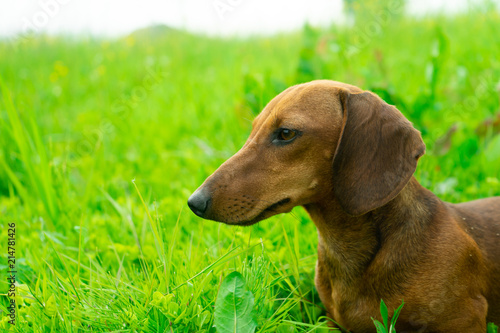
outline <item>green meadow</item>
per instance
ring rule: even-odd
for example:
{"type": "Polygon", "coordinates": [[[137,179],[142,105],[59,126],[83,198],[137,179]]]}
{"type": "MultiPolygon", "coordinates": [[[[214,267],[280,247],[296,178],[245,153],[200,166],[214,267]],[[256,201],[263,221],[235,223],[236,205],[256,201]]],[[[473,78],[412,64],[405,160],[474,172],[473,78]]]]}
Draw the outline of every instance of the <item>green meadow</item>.
{"type": "Polygon", "coordinates": [[[445,201],[458,202],[500,194],[500,13],[486,4],[466,14],[413,18],[386,12],[360,14],[352,26],[311,27],[285,34],[239,38],[208,37],[162,27],[139,31],[124,38],[106,39],[85,37],[30,35],[0,41],[0,285],[1,332],[226,332],[217,321],[216,300],[226,277],[239,271],[247,298],[252,300],[250,317],[257,332],[327,332],[327,318],[314,286],[317,236],[315,227],[301,206],[289,214],[276,216],[251,227],[233,227],[200,219],[185,204],[190,194],[222,163],[243,145],[251,129],[251,121],[270,99],[290,85],[317,79],[330,79],[347,82],[375,92],[402,111],[421,132],[428,148],[417,169],[416,178],[445,201]],[[9,255],[15,257],[16,283],[15,296],[16,326],[9,324],[9,255]]]}

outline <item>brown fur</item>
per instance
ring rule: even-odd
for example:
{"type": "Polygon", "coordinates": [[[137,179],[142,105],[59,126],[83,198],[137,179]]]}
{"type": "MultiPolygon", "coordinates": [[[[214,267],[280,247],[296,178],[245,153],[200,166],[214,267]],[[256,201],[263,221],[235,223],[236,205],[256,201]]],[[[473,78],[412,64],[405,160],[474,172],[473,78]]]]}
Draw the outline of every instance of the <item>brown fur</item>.
{"type": "Polygon", "coordinates": [[[397,323],[397,332],[486,332],[486,322],[500,323],[500,196],[456,205],[444,202],[419,184],[413,176],[418,160],[425,150],[420,134],[397,109],[387,104],[374,94],[346,84],[324,80],[291,87],[272,100],[255,120],[250,137],[241,150],[221,166],[189,199],[189,206],[202,217],[235,225],[250,225],[276,214],[290,211],[294,206],[303,205],[318,228],[318,257],[315,282],[322,301],[331,317],[343,327],[356,333],[376,331],[370,317],[379,318],[379,305],[382,298],[390,309],[396,309],[404,299],[405,305],[397,323]],[[279,128],[299,129],[300,135],[287,145],[273,143],[273,136],[279,128]]]}

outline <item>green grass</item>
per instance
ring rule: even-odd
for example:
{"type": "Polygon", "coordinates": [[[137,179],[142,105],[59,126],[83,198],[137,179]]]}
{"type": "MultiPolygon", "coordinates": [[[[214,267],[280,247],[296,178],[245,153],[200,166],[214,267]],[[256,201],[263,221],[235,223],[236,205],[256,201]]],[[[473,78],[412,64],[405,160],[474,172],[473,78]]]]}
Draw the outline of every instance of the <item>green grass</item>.
{"type": "MultiPolygon", "coordinates": [[[[17,332],[169,332],[198,331],[213,332],[215,300],[224,277],[236,270],[241,273],[254,297],[258,332],[304,332],[325,330],[326,319],[313,283],[316,254],[316,230],[301,207],[249,228],[230,227],[197,218],[186,206],[187,198],[215,168],[239,149],[250,132],[252,118],[275,94],[294,83],[321,78],[348,82],[374,91],[399,108],[422,132],[427,148],[415,176],[444,200],[457,202],[500,194],[500,125],[484,122],[499,115],[500,41],[498,12],[478,10],[462,16],[419,19],[393,17],[379,24],[375,33],[368,29],[377,16],[350,28],[335,26],[321,31],[307,27],[300,33],[241,39],[208,38],[171,30],[160,37],[135,36],[116,40],[40,36],[16,42],[0,41],[0,202],[1,294],[6,294],[8,223],[16,222],[17,332]]],[[[0,309],[7,312],[8,298],[2,295],[0,309]]],[[[0,328],[12,328],[3,315],[0,328]]]]}

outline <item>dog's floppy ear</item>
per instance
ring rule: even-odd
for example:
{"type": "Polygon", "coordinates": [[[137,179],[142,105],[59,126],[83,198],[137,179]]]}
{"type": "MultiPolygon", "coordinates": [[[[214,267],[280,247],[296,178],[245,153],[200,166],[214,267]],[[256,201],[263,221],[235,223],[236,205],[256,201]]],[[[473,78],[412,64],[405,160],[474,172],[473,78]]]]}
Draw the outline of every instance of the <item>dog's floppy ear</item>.
{"type": "Polygon", "coordinates": [[[349,214],[355,216],[364,214],[389,202],[400,192],[411,178],[416,168],[417,160],[425,153],[425,147],[420,134],[404,116],[393,106],[387,104],[375,94],[368,92],[351,94],[342,89],[339,94],[343,108],[343,120],[342,131],[333,162],[333,184],[334,192],[342,207],[349,214]]]}

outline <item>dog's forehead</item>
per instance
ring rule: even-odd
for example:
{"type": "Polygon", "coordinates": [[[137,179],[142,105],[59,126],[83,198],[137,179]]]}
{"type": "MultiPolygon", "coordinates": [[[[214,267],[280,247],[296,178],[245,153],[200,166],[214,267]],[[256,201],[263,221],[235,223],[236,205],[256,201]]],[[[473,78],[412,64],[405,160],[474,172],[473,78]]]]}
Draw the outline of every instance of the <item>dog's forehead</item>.
{"type": "Polygon", "coordinates": [[[341,91],[357,92],[362,90],[356,87],[333,81],[319,80],[308,83],[294,86],[292,86],[275,97],[254,120],[253,124],[253,128],[259,128],[263,125],[272,123],[276,125],[267,127],[275,127],[284,122],[303,123],[310,121],[318,122],[316,121],[326,120],[330,117],[341,117],[341,104],[339,96],[341,91]]]}

